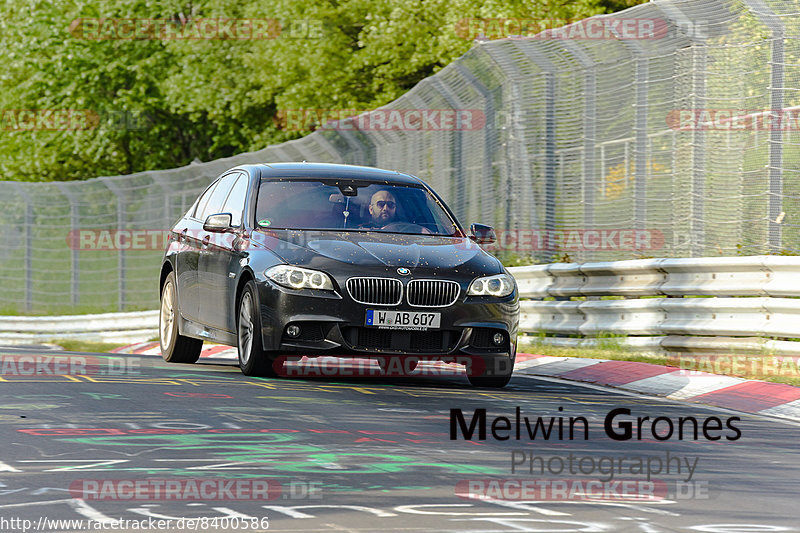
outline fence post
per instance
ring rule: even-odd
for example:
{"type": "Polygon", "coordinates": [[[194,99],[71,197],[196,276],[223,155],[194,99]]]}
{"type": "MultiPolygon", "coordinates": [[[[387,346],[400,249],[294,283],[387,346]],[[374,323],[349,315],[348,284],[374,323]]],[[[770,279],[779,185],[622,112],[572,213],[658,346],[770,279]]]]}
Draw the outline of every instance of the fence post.
{"type": "Polygon", "coordinates": [[[772,44],[770,65],[771,69],[770,98],[771,126],[769,133],[769,161],[768,165],[769,187],[769,201],[767,210],[768,222],[768,253],[778,253],[782,246],[782,229],[779,220],[782,212],[783,190],[783,177],[782,173],[783,159],[783,141],[782,128],[779,123],[781,118],[773,113],[781,113],[784,106],[784,40],[785,30],[783,22],[762,0],[745,0],[745,3],[771,32],[772,44]]]}
{"type": "Polygon", "coordinates": [[[549,255],[556,251],[550,247],[556,227],[556,191],[557,187],[556,178],[556,116],[555,103],[556,99],[555,78],[555,65],[535,46],[520,46],[518,41],[513,42],[526,57],[540,68],[543,73],[545,82],[544,114],[545,136],[544,152],[545,164],[545,177],[544,228],[546,239],[545,251],[549,255]]]}
{"type": "MultiPolygon", "coordinates": [[[[496,197],[493,185],[492,174],[492,161],[497,145],[494,103],[493,102],[491,93],[484,83],[480,80],[468,69],[456,61],[455,68],[461,75],[482,97],[484,101],[484,156],[482,160],[482,182],[492,186],[490,190],[491,196],[481,195],[481,215],[483,218],[485,212],[496,208],[496,197]]],[[[490,223],[489,218],[483,223],[490,223]]]]}
{"type": "Polygon", "coordinates": [[[79,301],[79,250],[76,244],[78,241],[79,224],[78,199],[70,190],[68,184],[61,182],[55,182],[57,187],[70,203],[70,226],[73,237],[71,255],[71,285],[70,292],[72,305],[77,305],[79,301]]]}
{"type": "MultiPolygon", "coordinates": [[[[536,202],[533,193],[533,184],[532,165],[527,152],[527,143],[522,122],[522,97],[520,93],[520,70],[514,57],[507,53],[501,54],[502,46],[489,44],[480,47],[501,71],[505,77],[505,83],[501,86],[503,90],[506,116],[510,118],[501,129],[505,131],[505,138],[500,144],[502,151],[501,158],[505,174],[505,188],[504,195],[498,199],[505,229],[520,229],[520,224],[523,220],[519,215],[526,216],[530,227],[536,227],[539,220],[536,202]],[[521,183],[521,194],[515,194],[514,188],[515,182],[521,183]],[[507,58],[512,58],[510,62],[514,66],[508,65],[507,58]],[[515,210],[514,205],[520,206],[515,210]],[[510,93],[507,97],[504,93],[510,93]]],[[[517,46],[517,41],[510,41],[507,46],[517,46]]],[[[531,61],[526,57],[526,62],[531,61]]]]}
{"type": "MultiPolygon", "coordinates": [[[[649,151],[649,139],[647,134],[648,106],[647,78],[649,71],[648,61],[642,45],[634,40],[623,39],[615,28],[611,27],[610,30],[630,52],[635,65],[634,88],[634,193],[634,213],[633,220],[635,229],[641,230],[645,229],[647,213],[647,186],[649,151]]],[[[613,20],[613,16],[602,16],[613,20]]],[[[626,178],[628,169],[626,160],[626,178]]]]}
{"type": "MultiPolygon", "coordinates": [[[[702,257],[705,253],[705,231],[706,155],[706,134],[703,128],[694,128],[692,132],[692,175],[690,233],[691,242],[689,248],[692,257],[702,257]]],[[[690,18],[682,12],[679,6],[668,3],[659,3],[658,7],[677,25],[677,30],[683,30],[684,35],[692,44],[692,84],[694,109],[705,107],[706,95],[706,74],[707,66],[706,29],[696,20],[690,18]]],[[[675,245],[673,241],[673,254],[675,250],[675,245]]],[[[676,152],[673,148],[673,159],[676,152]]],[[[673,139],[677,133],[673,131],[673,139]]]]}
{"type": "MultiPolygon", "coordinates": [[[[452,153],[452,162],[454,170],[454,179],[451,183],[451,187],[455,189],[449,196],[455,200],[454,213],[459,220],[463,220],[466,215],[466,181],[464,156],[463,147],[463,132],[459,130],[451,132],[451,136],[453,140],[452,153]]],[[[457,111],[463,107],[460,98],[453,92],[451,88],[444,83],[437,77],[432,77],[428,79],[430,85],[440,93],[451,108],[457,111]]]]}
{"type": "MultiPolygon", "coordinates": [[[[114,194],[117,199],[117,226],[116,230],[118,231],[126,226],[126,206],[124,200],[124,194],[120,187],[111,179],[105,178],[99,178],[108,189],[114,194]]],[[[118,253],[118,311],[124,311],[126,300],[126,256],[124,247],[120,246],[118,253]]]]}
{"type": "Polygon", "coordinates": [[[32,199],[25,189],[24,185],[20,183],[11,183],[26,204],[24,221],[25,229],[24,242],[25,240],[25,259],[24,263],[25,277],[24,311],[29,312],[32,310],[32,282],[33,270],[32,265],[33,243],[32,230],[34,221],[33,212],[32,199]]]}
{"type": "Polygon", "coordinates": [[[647,224],[647,180],[649,173],[648,165],[649,155],[649,141],[647,133],[648,105],[647,81],[649,66],[639,44],[634,42],[631,46],[634,51],[635,71],[635,119],[634,131],[635,135],[634,154],[634,228],[640,230],[644,230],[647,224]]]}
{"type": "MultiPolygon", "coordinates": [[[[583,187],[582,194],[584,205],[584,229],[592,228],[594,221],[595,189],[597,185],[597,172],[595,160],[596,126],[596,73],[595,64],[581,46],[570,40],[564,40],[562,44],[568,52],[576,58],[584,69],[584,108],[583,177],[583,187]]],[[[606,171],[601,166],[601,172],[606,171]]]]}
{"type": "MultiPolygon", "coordinates": [[[[693,257],[702,257],[705,253],[706,240],[705,235],[705,222],[706,164],[705,150],[706,134],[702,128],[695,128],[693,134],[692,189],[692,209],[690,234],[692,239],[691,252],[693,257]]],[[[707,65],[707,51],[705,43],[700,43],[693,47],[694,51],[693,71],[694,103],[705,101],[706,95],[706,83],[705,72],[707,65]]]]}

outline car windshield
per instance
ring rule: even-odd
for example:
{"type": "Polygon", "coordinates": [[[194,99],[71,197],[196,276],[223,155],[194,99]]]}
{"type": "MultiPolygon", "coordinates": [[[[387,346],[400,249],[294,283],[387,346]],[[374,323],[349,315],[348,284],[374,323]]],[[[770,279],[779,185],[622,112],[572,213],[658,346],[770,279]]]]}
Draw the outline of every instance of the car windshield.
{"type": "Polygon", "coordinates": [[[397,233],[443,235],[452,236],[459,232],[457,226],[439,202],[424,187],[415,185],[388,185],[383,183],[343,180],[283,179],[277,178],[261,180],[256,207],[256,222],[261,228],[282,229],[367,231],[379,231],[397,233]]]}

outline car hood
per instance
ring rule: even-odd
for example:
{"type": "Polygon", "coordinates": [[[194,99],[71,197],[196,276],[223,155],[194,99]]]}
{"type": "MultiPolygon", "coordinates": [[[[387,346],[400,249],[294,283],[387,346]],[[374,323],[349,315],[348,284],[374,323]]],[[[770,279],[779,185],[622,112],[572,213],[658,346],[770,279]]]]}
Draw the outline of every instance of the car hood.
{"type": "Polygon", "coordinates": [[[485,252],[468,238],[397,234],[370,232],[326,232],[283,230],[266,230],[258,233],[263,237],[263,244],[289,264],[321,269],[337,264],[367,267],[396,267],[442,269],[457,269],[462,266],[469,266],[464,271],[476,271],[494,273],[502,270],[498,260],[485,252]]]}

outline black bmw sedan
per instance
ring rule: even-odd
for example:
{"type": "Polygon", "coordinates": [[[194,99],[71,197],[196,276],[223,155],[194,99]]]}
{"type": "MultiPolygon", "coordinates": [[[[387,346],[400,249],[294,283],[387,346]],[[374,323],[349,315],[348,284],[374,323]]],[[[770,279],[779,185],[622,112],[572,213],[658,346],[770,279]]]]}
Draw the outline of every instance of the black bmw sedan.
{"type": "Polygon", "coordinates": [[[229,170],[211,184],[171,230],[160,274],[161,305],[159,330],[162,355],[167,362],[193,363],[198,360],[204,340],[238,347],[239,365],[245,375],[274,376],[285,356],[325,356],[374,358],[385,365],[387,359],[432,359],[458,356],[456,360],[482,362],[478,365],[466,364],[469,381],[476,386],[503,387],[511,377],[516,351],[519,305],[515,281],[498,260],[478,246],[496,238],[491,227],[474,223],[468,236],[440,197],[421,180],[408,174],[366,167],[306,162],[246,165],[229,170]]]}

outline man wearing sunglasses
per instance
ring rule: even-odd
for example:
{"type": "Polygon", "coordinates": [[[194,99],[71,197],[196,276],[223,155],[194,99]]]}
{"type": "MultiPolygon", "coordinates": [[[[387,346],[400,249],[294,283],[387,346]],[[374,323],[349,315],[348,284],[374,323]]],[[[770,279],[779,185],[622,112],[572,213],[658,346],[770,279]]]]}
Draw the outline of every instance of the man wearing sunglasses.
{"type": "Polygon", "coordinates": [[[371,226],[381,228],[396,221],[397,206],[395,197],[388,190],[380,190],[372,195],[369,207],[369,212],[372,218],[371,226]]]}
{"type": "Polygon", "coordinates": [[[387,190],[380,190],[372,195],[369,206],[370,221],[360,226],[362,228],[386,229],[400,232],[430,234],[433,233],[426,228],[419,225],[404,221],[397,214],[397,204],[396,199],[392,193],[387,190]]]}

